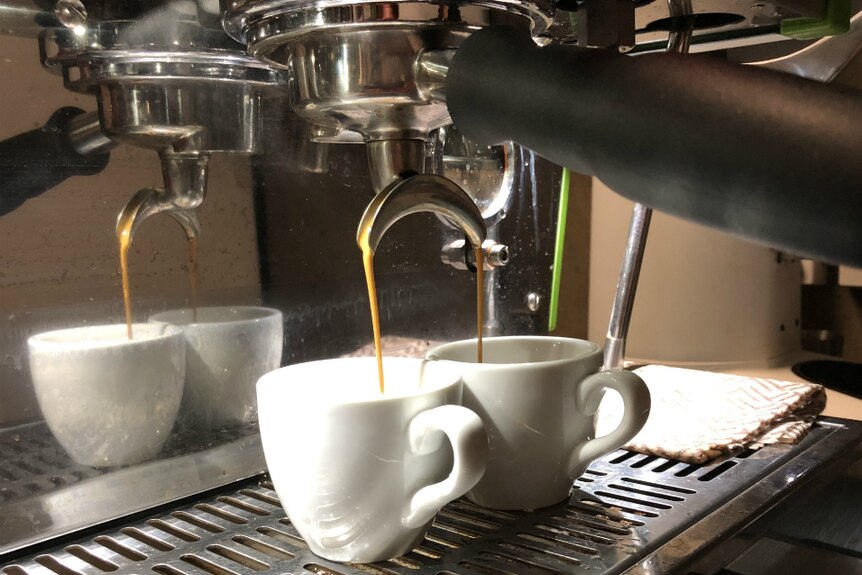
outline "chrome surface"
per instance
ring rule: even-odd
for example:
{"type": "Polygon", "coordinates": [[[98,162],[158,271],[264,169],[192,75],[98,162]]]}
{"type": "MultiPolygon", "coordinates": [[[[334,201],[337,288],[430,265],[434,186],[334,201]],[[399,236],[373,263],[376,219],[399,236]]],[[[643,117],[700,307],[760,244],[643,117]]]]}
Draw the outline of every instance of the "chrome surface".
{"type": "Polygon", "coordinates": [[[516,153],[514,143],[508,142],[494,146],[480,146],[465,138],[453,124],[442,128],[432,137],[431,166],[428,171],[444,176],[455,182],[473,198],[489,226],[504,218],[514,199],[516,186],[515,178],[516,153]]]}
{"type": "Polygon", "coordinates": [[[425,173],[426,143],[424,139],[387,139],[367,142],[367,150],[370,175],[373,189],[378,193],[383,190],[396,179],[409,177],[412,173],[425,173]]]}
{"type": "Polygon", "coordinates": [[[79,154],[83,155],[103,153],[113,147],[114,143],[102,133],[98,113],[94,112],[88,112],[79,115],[71,119],[67,125],[67,135],[71,144],[73,149],[79,154]]]}
{"type": "Polygon", "coordinates": [[[196,239],[200,236],[201,228],[197,215],[193,210],[201,205],[206,194],[209,154],[197,152],[182,154],[162,152],[160,157],[165,188],[145,188],[138,191],[125,206],[117,218],[117,236],[124,232],[125,221],[132,221],[128,239],[132,242],[136,233],[143,221],[159,213],[166,213],[175,219],[183,229],[188,240],[196,239]]]}
{"type": "Polygon", "coordinates": [[[154,500],[171,501],[223,485],[243,477],[252,477],[265,469],[259,436],[255,427],[241,428],[205,434],[186,430],[176,430],[163,448],[160,459],[125,468],[90,468],[73,463],[43,422],[4,429],[0,434],[0,499],[3,509],[0,525],[0,556],[41,541],[148,508],[154,500]]]}
{"type": "MultiPolygon", "coordinates": [[[[472,249],[464,239],[458,239],[444,245],[441,255],[441,262],[461,270],[475,269],[475,256],[472,249]]],[[[498,243],[492,239],[487,239],[482,243],[483,257],[483,269],[489,271],[508,265],[510,258],[508,247],[498,243]]]]}
{"type": "Polygon", "coordinates": [[[419,91],[428,98],[445,102],[445,92],[446,78],[450,64],[457,51],[453,50],[430,50],[421,53],[417,60],[416,80],[419,91]]]}
{"type": "Polygon", "coordinates": [[[534,292],[529,292],[525,298],[525,304],[529,310],[534,312],[538,310],[541,304],[542,300],[541,295],[534,292]]]}
{"type": "Polygon", "coordinates": [[[65,86],[74,91],[95,94],[98,100],[98,129],[103,135],[101,140],[92,124],[80,124],[81,130],[75,133],[83,149],[104,145],[104,139],[159,151],[165,188],[144,188],[134,195],[119,215],[118,224],[132,218],[131,239],[143,221],[157,213],[168,213],[180,224],[189,239],[197,238],[201,232],[198,217],[192,210],[199,207],[205,197],[209,157],[212,152],[256,153],[260,151],[260,101],[269,89],[283,85],[282,74],[247,56],[221,31],[208,29],[192,21],[170,4],[154,11],[141,20],[86,23],[86,11],[76,10],[73,0],[68,0],[69,17],[80,16],[83,20],[80,25],[47,31],[39,37],[43,66],[61,71],[65,86]]]}
{"type": "Polygon", "coordinates": [[[368,29],[349,27],[317,30],[303,34],[282,47],[289,54],[293,83],[291,95],[293,109],[302,117],[311,122],[361,133],[365,140],[398,139],[426,139],[428,132],[451,122],[445,104],[429,99],[418,89],[415,78],[417,57],[423,50],[440,50],[459,44],[466,35],[464,30],[443,28],[431,34],[419,27],[394,25],[368,29]]]}
{"type": "Polygon", "coordinates": [[[804,48],[789,55],[750,63],[752,65],[783,72],[821,82],[830,82],[842,71],[847,64],[862,48],[862,11],[852,17],[850,23],[850,29],[844,34],[823,38],[804,48]]]}
{"type": "Polygon", "coordinates": [[[74,29],[80,28],[86,26],[88,15],[85,5],[79,0],[57,0],[54,9],[54,14],[61,25],[67,28],[74,29]]]}
{"type": "Polygon", "coordinates": [[[495,23],[529,28],[534,35],[547,31],[554,9],[546,0],[518,2],[487,1],[454,5],[425,2],[359,2],[348,0],[307,3],[294,0],[234,0],[225,7],[223,21],[226,31],[236,40],[246,44],[249,53],[272,65],[289,68],[291,79],[291,105],[298,115],[330,132],[319,141],[353,141],[351,136],[340,137],[339,133],[357,133],[366,143],[394,140],[394,144],[369,146],[369,160],[375,190],[381,190],[396,177],[408,172],[424,172],[424,154],[420,154],[420,143],[426,140],[430,132],[451,123],[445,103],[439,99],[439,86],[428,90],[427,83],[436,79],[434,63],[417,64],[419,57],[427,51],[441,52],[455,48],[474,30],[495,23]],[[420,89],[420,77],[426,88],[420,89]]]}
{"type": "Polygon", "coordinates": [[[823,419],[798,446],[774,445],[755,451],[751,450],[705,465],[691,465],[619,450],[596,461],[576,483],[569,502],[532,512],[503,512],[486,509],[459,499],[440,511],[424,541],[410,553],[390,561],[366,565],[333,563],[312,555],[285,515],[267,479],[241,485],[233,490],[186,505],[39,554],[21,558],[3,567],[5,575],[80,575],[157,573],[161,575],[243,575],[253,573],[310,573],[315,575],[476,574],[490,575],[592,573],[669,573],[692,556],[739,531],[758,514],[782,501],[832,461],[859,446],[862,427],[858,422],[823,419]]]}
{"type": "Polygon", "coordinates": [[[61,72],[67,89],[97,95],[102,131],[112,140],[158,150],[226,152],[257,153],[259,149],[260,100],[269,88],[278,87],[284,83],[282,74],[247,56],[225,35],[182,20],[167,10],[158,11],[141,21],[93,23],[84,30],[52,29],[40,37],[43,65],[61,72]]]}
{"type": "Polygon", "coordinates": [[[462,230],[473,246],[482,246],[487,234],[487,228],[481,214],[472,199],[453,182],[443,177],[427,174],[423,174],[396,181],[375,196],[366,209],[360,221],[357,236],[357,241],[361,247],[366,241],[372,253],[376,252],[378,246],[385,233],[394,223],[410,214],[425,212],[438,214],[462,230]]]}
{"type": "Polygon", "coordinates": [[[253,88],[239,83],[210,86],[189,84],[181,85],[149,79],[144,83],[104,83],[98,87],[101,121],[104,132],[113,140],[141,147],[159,150],[170,148],[177,152],[194,151],[255,153],[261,148],[257,137],[259,117],[259,99],[253,88]]]}
{"type": "Polygon", "coordinates": [[[460,3],[457,7],[443,3],[416,1],[360,2],[353,0],[338,0],[303,2],[296,0],[234,0],[227,2],[223,16],[224,28],[231,37],[248,46],[251,54],[274,63],[286,64],[288,53],[282,49],[285,43],[308,30],[330,29],[349,25],[355,27],[372,27],[376,25],[412,27],[420,25],[430,28],[459,28],[464,31],[486,26],[493,22],[501,24],[520,24],[529,26],[534,36],[546,31],[550,25],[554,5],[546,0],[529,0],[522,2],[510,2],[499,0],[460,3]]]}
{"type": "Polygon", "coordinates": [[[169,152],[161,152],[160,157],[163,178],[165,185],[165,198],[166,204],[175,209],[186,210],[198,207],[204,199],[207,184],[209,153],[203,152],[177,153],[169,152]]]}
{"type": "Polygon", "coordinates": [[[125,222],[131,220],[132,224],[129,233],[129,241],[133,242],[137,231],[145,220],[157,214],[166,213],[180,224],[189,240],[197,239],[201,233],[201,225],[197,215],[193,210],[202,204],[206,190],[207,162],[208,156],[196,155],[194,159],[186,160],[180,168],[176,164],[176,160],[167,160],[162,154],[162,164],[166,184],[166,188],[144,188],[138,191],[125,206],[117,218],[117,235],[124,233],[125,222]]]}
{"type": "Polygon", "coordinates": [[[496,243],[494,240],[485,240],[482,245],[484,256],[484,260],[490,268],[502,267],[508,265],[510,258],[508,247],[504,245],[496,243]]]}

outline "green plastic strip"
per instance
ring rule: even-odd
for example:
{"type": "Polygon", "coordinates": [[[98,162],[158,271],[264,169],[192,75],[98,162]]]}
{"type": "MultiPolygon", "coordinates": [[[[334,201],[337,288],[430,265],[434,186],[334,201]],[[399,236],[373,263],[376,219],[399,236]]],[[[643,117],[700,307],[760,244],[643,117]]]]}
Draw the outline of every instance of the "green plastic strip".
{"type": "Polygon", "coordinates": [[[828,0],[826,10],[825,18],[821,20],[814,18],[800,18],[786,19],[781,22],[780,33],[785,36],[798,40],[810,40],[844,33],[849,30],[852,11],[850,0],[828,0]]]}
{"type": "Polygon", "coordinates": [[[547,331],[552,332],[556,330],[559,305],[562,268],[569,195],[570,174],[568,168],[563,168],[560,189],[554,257],[553,264],[550,303],[549,326],[547,331]]]}

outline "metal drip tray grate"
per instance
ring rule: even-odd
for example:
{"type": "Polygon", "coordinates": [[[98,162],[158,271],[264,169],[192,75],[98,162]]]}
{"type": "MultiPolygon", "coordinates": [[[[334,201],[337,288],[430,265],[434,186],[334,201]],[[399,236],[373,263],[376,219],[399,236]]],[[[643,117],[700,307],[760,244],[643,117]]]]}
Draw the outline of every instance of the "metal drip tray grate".
{"type": "Polygon", "coordinates": [[[0,434],[0,504],[52,491],[58,488],[103,474],[105,470],[77,465],[66,454],[43,423],[17,427],[0,434]]]}
{"type": "MultiPolygon", "coordinates": [[[[72,461],[54,437],[43,421],[0,430],[0,504],[47,493],[72,484],[111,472],[113,468],[97,468],[80,465],[72,461]]],[[[187,431],[174,434],[165,445],[159,458],[168,459],[207,450],[216,445],[227,444],[258,433],[255,425],[245,427],[205,432],[187,431]]]]}
{"type": "Polygon", "coordinates": [[[568,503],[533,512],[503,512],[486,509],[460,499],[440,512],[423,543],[410,553],[390,561],[368,565],[331,563],[312,554],[286,517],[268,480],[258,481],[192,505],[182,507],[103,535],[28,558],[3,568],[4,575],[100,575],[104,573],[178,575],[251,575],[255,573],[310,575],[487,575],[649,572],[667,572],[687,554],[697,552],[750,516],[780,498],[813,471],[859,443],[862,424],[824,420],[797,446],[767,446],[700,467],[620,450],[596,461],[578,482],[568,503]]]}
{"type": "Polygon", "coordinates": [[[40,542],[152,507],[155,502],[167,502],[259,475],[265,468],[257,426],[203,432],[185,429],[172,433],[157,459],[126,467],[98,468],[83,466],[72,461],[43,421],[0,430],[0,557],[40,542]],[[77,506],[71,502],[87,502],[77,506]]]}

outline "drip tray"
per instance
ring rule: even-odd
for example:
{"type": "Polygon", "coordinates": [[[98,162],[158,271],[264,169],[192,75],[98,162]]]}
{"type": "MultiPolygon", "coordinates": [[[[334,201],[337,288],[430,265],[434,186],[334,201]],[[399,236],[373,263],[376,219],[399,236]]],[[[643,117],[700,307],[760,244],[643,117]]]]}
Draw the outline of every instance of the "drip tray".
{"type": "Polygon", "coordinates": [[[596,461],[576,483],[570,502],[534,512],[501,512],[480,507],[462,499],[452,503],[440,512],[422,545],[406,555],[390,561],[367,565],[333,563],[312,555],[285,515],[267,478],[242,485],[218,495],[83,541],[23,559],[2,569],[4,575],[99,575],[103,574],[216,575],[288,574],[295,575],[554,575],[568,573],[668,573],[715,542],[737,531],[824,469],[859,447],[862,423],[824,418],[799,445],[777,445],[743,452],[706,465],[692,465],[621,450],[596,461]]]}
{"type": "Polygon", "coordinates": [[[259,475],[265,467],[257,426],[204,432],[189,430],[172,433],[157,459],[128,467],[96,468],[80,465],[71,460],[43,421],[0,430],[0,559],[29,546],[152,507],[154,501],[165,502],[191,496],[202,491],[225,486],[259,475]]]}

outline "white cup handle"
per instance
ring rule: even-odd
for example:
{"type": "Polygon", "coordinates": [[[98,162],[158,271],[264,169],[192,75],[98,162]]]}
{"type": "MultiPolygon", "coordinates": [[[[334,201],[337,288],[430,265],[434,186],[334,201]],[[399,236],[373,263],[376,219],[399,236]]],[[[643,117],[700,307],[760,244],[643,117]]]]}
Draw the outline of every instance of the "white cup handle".
{"type": "Polygon", "coordinates": [[[444,505],[467,492],[478,483],[485,471],[489,447],[487,435],[481,418],[472,411],[462,406],[444,405],[424,411],[413,418],[408,428],[410,446],[413,453],[422,454],[431,453],[440,448],[442,441],[441,430],[450,440],[454,456],[453,469],[445,480],[422,488],[412,497],[402,521],[403,525],[409,528],[419,528],[432,519],[444,505]]]}
{"type": "Polygon", "coordinates": [[[624,407],[622,420],[616,429],[606,435],[592,439],[576,447],[569,462],[570,474],[574,475],[582,468],[584,464],[604,455],[624,445],[638,433],[646,422],[650,411],[651,403],[649,391],[643,380],[636,374],[628,370],[615,369],[592,374],[582,381],[578,388],[578,405],[582,414],[589,416],[595,415],[607,387],[616,391],[622,396],[624,407]]]}

